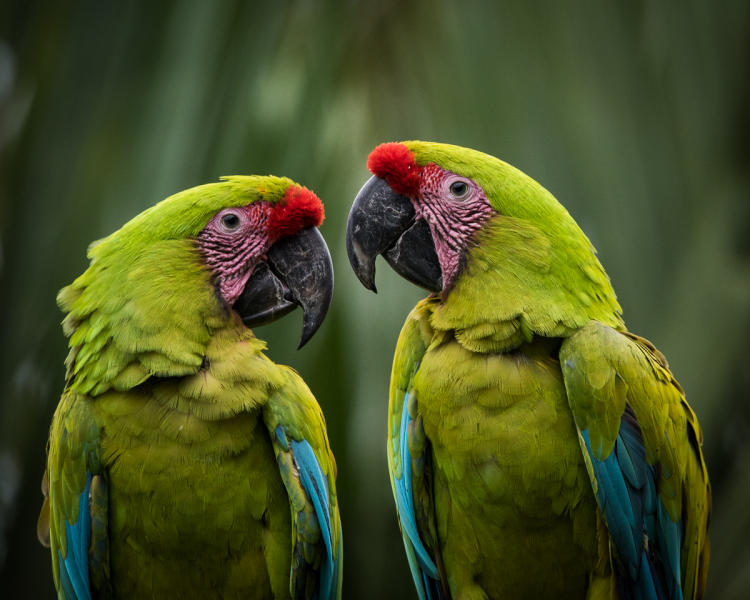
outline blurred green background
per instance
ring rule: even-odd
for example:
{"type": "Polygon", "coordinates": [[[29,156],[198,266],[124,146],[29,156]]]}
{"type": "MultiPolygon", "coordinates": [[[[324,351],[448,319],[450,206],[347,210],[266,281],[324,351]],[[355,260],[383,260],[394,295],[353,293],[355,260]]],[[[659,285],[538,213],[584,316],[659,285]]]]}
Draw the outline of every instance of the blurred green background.
{"type": "Polygon", "coordinates": [[[750,173],[748,169],[750,16],[749,2],[546,2],[410,1],[287,2],[195,1],[134,2],[2,0],[0,8],[0,597],[52,598],[48,551],[37,544],[35,532],[48,426],[63,383],[64,341],[54,295],[86,267],[85,247],[168,194],[230,174],[284,174],[314,189],[326,204],[327,220],[323,226],[336,266],[336,293],[326,324],[299,353],[300,312],[257,332],[269,341],[271,358],[297,367],[323,406],[339,468],[338,486],[345,533],[345,598],[414,598],[396,524],[385,460],[387,388],[392,352],[402,321],[421,293],[380,263],[377,297],[359,285],[349,267],[344,246],[344,225],[351,201],[368,174],[364,165],[369,150],[382,141],[417,138],[469,145],[505,159],[538,179],[564,203],[594,242],[618,292],[630,329],[651,339],[667,355],[704,427],[706,454],[714,488],[710,598],[745,598],[750,585],[750,369],[746,344],[750,330],[750,173]]]}

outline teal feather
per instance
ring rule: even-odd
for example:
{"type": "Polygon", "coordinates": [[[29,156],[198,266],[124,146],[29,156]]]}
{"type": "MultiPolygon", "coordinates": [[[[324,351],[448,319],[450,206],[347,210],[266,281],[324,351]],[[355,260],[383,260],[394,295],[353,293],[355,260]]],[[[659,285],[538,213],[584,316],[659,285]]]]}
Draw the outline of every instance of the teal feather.
{"type": "Polygon", "coordinates": [[[413,497],[412,482],[412,459],[408,445],[408,429],[411,419],[408,413],[408,393],[403,405],[403,413],[401,421],[400,444],[402,467],[402,477],[394,480],[396,492],[400,522],[413,546],[415,551],[415,555],[419,563],[419,568],[433,579],[438,579],[437,567],[427,551],[418,533],[413,497]]]}
{"type": "Polygon", "coordinates": [[[328,485],[310,444],[305,440],[298,442],[292,440],[290,444],[294,458],[299,470],[300,480],[304,489],[313,503],[317,519],[322,535],[326,551],[325,559],[322,564],[318,595],[321,600],[335,597],[334,561],[332,545],[332,538],[328,485]]]}
{"type": "Polygon", "coordinates": [[[78,504],[78,517],[74,525],[66,521],[65,526],[67,542],[67,556],[63,559],[62,554],[59,550],[60,572],[65,574],[63,588],[67,600],[91,600],[91,593],[89,580],[88,550],[91,534],[91,521],[88,504],[92,476],[87,471],[87,480],[84,491],[79,495],[78,504]]]}

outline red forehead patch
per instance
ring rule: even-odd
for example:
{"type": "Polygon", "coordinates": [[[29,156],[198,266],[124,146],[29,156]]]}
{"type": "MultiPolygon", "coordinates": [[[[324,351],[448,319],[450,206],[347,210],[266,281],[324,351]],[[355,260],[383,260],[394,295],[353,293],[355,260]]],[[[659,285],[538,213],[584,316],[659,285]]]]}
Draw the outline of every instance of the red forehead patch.
{"type": "Polygon", "coordinates": [[[287,190],[283,199],[278,203],[273,205],[268,223],[268,236],[275,239],[295,234],[303,228],[320,225],[324,219],[324,206],[315,193],[304,187],[292,185],[287,190]]]}
{"type": "Polygon", "coordinates": [[[421,167],[417,164],[412,153],[406,145],[399,143],[385,143],[376,147],[369,156],[367,164],[368,168],[373,174],[386,180],[392,189],[400,194],[414,197],[418,195],[420,180],[421,167]]]}

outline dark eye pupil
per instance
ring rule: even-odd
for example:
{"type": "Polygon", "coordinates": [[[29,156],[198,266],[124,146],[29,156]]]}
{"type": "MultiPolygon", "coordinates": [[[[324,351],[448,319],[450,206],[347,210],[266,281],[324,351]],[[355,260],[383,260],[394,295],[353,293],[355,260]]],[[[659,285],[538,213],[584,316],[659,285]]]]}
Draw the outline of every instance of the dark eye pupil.
{"type": "Polygon", "coordinates": [[[466,183],[461,181],[458,181],[451,184],[450,189],[451,193],[455,196],[460,197],[465,195],[468,191],[468,187],[466,183]]]}
{"type": "Polygon", "coordinates": [[[236,214],[228,213],[222,216],[222,223],[226,229],[235,229],[239,226],[240,222],[239,218],[236,214]]]}

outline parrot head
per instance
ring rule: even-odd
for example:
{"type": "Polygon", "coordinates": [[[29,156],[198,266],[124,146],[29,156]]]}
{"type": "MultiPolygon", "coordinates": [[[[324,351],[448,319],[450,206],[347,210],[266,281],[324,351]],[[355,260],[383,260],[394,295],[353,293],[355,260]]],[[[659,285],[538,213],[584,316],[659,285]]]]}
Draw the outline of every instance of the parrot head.
{"type": "Polygon", "coordinates": [[[380,253],[401,276],[433,292],[437,292],[450,285],[456,277],[462,257],[472,235],[494,212],[482,187],[471,179],[431,162],[420,165],[409,145],[402,143],[381,144],[368,158],[368,167],[374,175],[365,185],[356,198],[349,217],[347,233],[347,248],[352,266],[363,284],[374,292],[374,258],[380,253]]]}
{"type": "Polygon", "coordinates": [[[468,148],[432,142],[410,141],[381,144],[369,155],[368,168],[373,174],[356,196],[348,218],[346,242],[350,263],[363,285],[375,292],[375,259],[379,254],[403,277],[440,297],[443,320],[459,328],[483,322],[519,321],[520,327],[546,335],[560,332],[592,317],[618,326],[621,312],[608,278],[596,256],[594,248],[564,207],[543,187],[516,168],[492,156],[468,148]]]}
{"type": "Polygon", "coordinates": [[[300,347],[309,340],[324,320],[333,295],[333,270],[328,247],[317,229],[324,217],[323,205],[313,192],[286,178],[267,176],[230,176],[219,182],[184,190],[147,209],[106,238],[93,243],[89,249],[90,264],[84,273],[59,292],[58,303],[66,315],[62,326],[69,339],[68,382],[84,393],[98,394],[111,388],[128,389],[151,376],[177,376],[196,372],[204,362],[206,350],[215,333],[230,326],[245,329],[268,323],[301,306],[304,313],[300,347]]]}
{"type": "MultiPolygon", "coordinates": [[[[237,312],[248,327],[269,323],[299,306],[303,311],[303,329],[299,346],[304,345],[321,325],[332,299],[333,273],[331,258],[326,243],[317,228],[324,219],[323,205],[314,193],[288,179],[270,176],[228,176],[220,182],[198,186],[173,195],[137,216],[112,235],[93,244],[89,251],[93,267],[114,264],[135,284],[159,286],[177,281],[188,270],[207,272],[220,304],[237,312]],[[174,248],[184,249],[184,263],[169,273],[174,248]],[[155,262],[159,272],[149,272],[155,264],[141,259],[146,255],[158,256],[163,251],[164,263],[155,262]]],[[[188,304],[196,298],[183,297],[178,302],[188,304]]]]}

